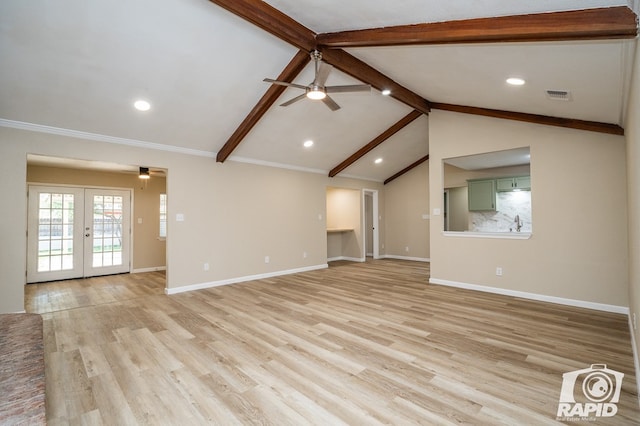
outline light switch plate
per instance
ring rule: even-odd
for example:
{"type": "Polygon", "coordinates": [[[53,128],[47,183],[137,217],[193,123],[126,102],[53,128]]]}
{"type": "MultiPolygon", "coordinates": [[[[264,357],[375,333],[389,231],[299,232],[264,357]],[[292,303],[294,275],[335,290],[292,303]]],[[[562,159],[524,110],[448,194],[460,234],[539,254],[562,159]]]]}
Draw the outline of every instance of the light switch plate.
{"type": "Polygon", "coordinates": [[[439,208],[434,208],[433,211],[433,215],[436,216],[440,215],[441,213],[441,209],[439,208]]]}
{"type": "Polygon", "coordinates": [[[180,213],[176,214],[176,221],[179,222],[183,222],[185,219],[184,214],[180,213]]]}

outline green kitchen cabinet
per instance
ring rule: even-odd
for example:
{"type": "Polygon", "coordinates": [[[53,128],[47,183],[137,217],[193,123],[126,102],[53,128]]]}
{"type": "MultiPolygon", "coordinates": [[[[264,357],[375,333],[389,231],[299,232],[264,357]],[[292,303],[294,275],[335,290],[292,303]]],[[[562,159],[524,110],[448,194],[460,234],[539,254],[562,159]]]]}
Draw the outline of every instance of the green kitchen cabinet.
{"type": "Polygon", "coordinates": [[[496,179],[483,179],[481,180],[468,180],[468,203],[469,211],[496,211],[496,179]]]}
{"type": "Polygon", "coordinates": [[[530,176],[519,176],[517,177],[500,178],[496,179],[496,188],[497,192],[507,192],[517,190],[531,190],[530,176]]]}

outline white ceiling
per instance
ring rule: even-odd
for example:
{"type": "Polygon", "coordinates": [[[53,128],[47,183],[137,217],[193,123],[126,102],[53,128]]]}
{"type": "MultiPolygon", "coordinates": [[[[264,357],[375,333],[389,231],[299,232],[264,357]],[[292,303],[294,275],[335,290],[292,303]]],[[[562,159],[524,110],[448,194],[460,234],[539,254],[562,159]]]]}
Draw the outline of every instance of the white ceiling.
{"type": "Polygon", "coordinates": [[[493,152],[466,156],[444,159],[444,162],[453,166],[466,170],[478,170],[492,168],[506,167],[522,165],[526,165],[530,163],[530,151],[529,147],[513,149],[493,152]]]}
{"type": "MultiPolygon", "coordinates": [[[[104,2],[96,0],[68,0],[62,3],[43,0],[3,0],[0,5],[0,124],[21,122],[214,153],[219,150],[269,87],[262,78],[276,78],[295,54],[296,49],[206,0],[138,0],[134,2],[104,2]],[[140,97],[150,101],[153,109],[144,113],[133,110],[132,102],[140,97]]],[[[570,43],[530,43],[392,47],[347,49],[347,51],[430,101],[622,124],[631,62],[629,40],[570,43]],[[553,101],[545,98],[545,89],[571,90],[572,101],[553,101]],[[528,80],[524,87],[507,87],[505,77],[516,75],[528,80]]],[[[230,160],[251,161],[326,173],[411,111],[410,107],[374,91],[370,94],[336,94],[332,96],[343,108],[333,113],[322,104],[304,100],[288,107],[273,106],[234,152],[230,160]],[[301,146],[309,138],[316,144],[308,150],[301,146]]],[[[406,0],[398,3],[381,0],[326,0],[320,5],[310,0],[268,0],[272,5],[317,33],[347,29],[621,5],[629,4],[623,0],[550,0],[531,2],[406,0]]],[[[382,181],[428,153],[428,119],[422,116],[340,174],[382,181]],[[379,166],[372,163],[375,158],[385,159],[379,166]]],[[[335,69],[327,81],[330,85],[359,83],[335,69]]],[[[306,85],[314,78],[311,65],[294,81],[306,85]]],[[[278,104],[300,94],[297,89],[287,89],[278,104]]]]}

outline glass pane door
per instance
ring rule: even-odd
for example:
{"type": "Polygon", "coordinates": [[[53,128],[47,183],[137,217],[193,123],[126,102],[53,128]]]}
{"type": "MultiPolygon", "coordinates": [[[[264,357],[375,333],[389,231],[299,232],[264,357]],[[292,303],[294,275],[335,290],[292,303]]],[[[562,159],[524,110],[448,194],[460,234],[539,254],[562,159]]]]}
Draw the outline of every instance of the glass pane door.
{"type": "Polygon", "coordinates": [[[30,185],[28,201],[27,282],[31,283],[130,272],[130,234],[131,190],[111,190],[65,187],[53,187],[30,185]]]}
{"type": "Polygon", "coordinates": [[[29,186],[28,254],[27,277],[27,282],[38,282],[74,278],[82,276],[83,270],[83,261],[82,232],[84,204],[84,190],[77,188],[29,186]]]}
{"type": "Polygon", "coordinates": [[[125,272],[129,272],[130,191],[86,189],[87,207],[85,211],[85,276],[93,276],[125,272]]]}

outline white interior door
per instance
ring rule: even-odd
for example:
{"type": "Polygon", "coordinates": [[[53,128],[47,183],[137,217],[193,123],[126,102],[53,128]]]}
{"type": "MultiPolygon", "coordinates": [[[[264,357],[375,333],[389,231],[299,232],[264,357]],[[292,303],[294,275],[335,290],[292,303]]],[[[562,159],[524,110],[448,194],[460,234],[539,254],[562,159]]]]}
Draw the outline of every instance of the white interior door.
{"type": "Polygon", "coordinates": [[[373,190],[363,189],[363,198],[362,202],[363,208],[363,218],[362,222],[366,229],[367,227],[368,218],[370,222],[371,233],[367,232],[364,233],[363,249],[363,253],[368,254],[367,248],[368,246],[367,239],[372,239],[372,254],[374,259],[380,259],[379,248],[379,221],[378,190],[373,190]],[[371,211],[369,215],[367,213],[367,209],[363,207],[367,204],[367,197],[370,197],[371,201],[371,211]]]}
{"type": "Polygon", "coordinates": [[[27,282],[31,283],[129,272],[131,194],[126,190],[91,189],[68,187],[51,187],[30,185],[28,199],[27,282]]]}

